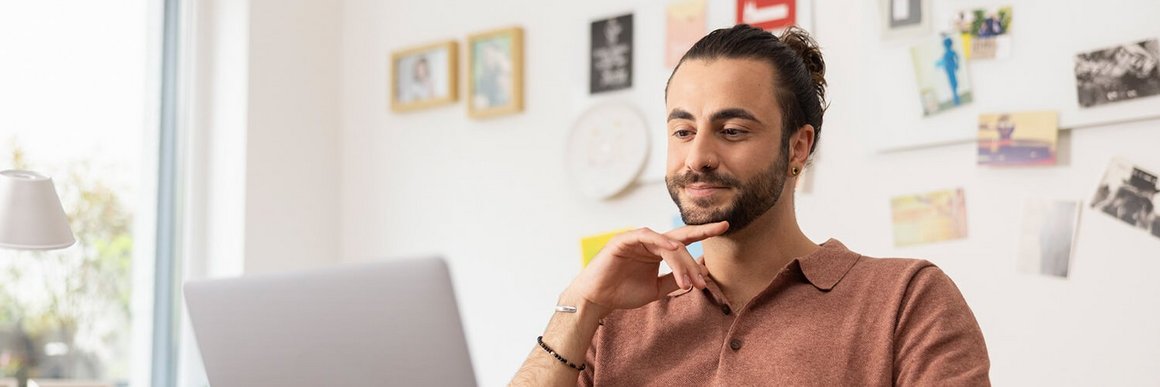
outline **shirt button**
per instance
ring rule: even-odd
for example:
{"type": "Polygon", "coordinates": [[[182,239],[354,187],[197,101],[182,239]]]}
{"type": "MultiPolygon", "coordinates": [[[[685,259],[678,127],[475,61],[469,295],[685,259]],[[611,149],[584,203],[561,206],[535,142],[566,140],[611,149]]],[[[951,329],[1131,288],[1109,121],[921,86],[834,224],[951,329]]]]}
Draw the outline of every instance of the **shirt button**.
{"type": "Polygon", "coordinates": [[[742,347],[742,343],[740,339],[732,339],[730,342],[730,348],[735,351],[737,351],[742,347]]]}
{"type": "Polygon", "coordinates": [[[721,309],[724,315],[730,315],[732,311],[731,312],[731,308],[727,305],[723,305],[721,309]]]}

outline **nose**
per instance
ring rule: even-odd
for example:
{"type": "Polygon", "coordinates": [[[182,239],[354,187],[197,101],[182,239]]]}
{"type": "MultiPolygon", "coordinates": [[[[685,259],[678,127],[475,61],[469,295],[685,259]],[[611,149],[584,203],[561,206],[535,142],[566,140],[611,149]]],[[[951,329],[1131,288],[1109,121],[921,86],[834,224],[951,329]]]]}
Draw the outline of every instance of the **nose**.
{"type": "Polygon", "coordinates": [[[690,143],[685,163],[688,170],[692,171],[705,172],[715,170],[718,166],[720,162],[720,158],[717,152],[715,143],[711,134],[711,129],[706,128],[698,130],[698,133],[690,143]]]}

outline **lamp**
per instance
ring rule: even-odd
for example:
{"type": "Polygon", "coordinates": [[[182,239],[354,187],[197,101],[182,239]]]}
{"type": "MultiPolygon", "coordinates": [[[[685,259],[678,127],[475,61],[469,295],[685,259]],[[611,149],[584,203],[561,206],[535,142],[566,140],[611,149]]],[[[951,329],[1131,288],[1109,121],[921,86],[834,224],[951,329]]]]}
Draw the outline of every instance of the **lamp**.
{"type": "Polygon", "coordinates": [[[0,248],[27,250],[42,250],[63,249],[74,244],[75,240],[51,178],[32,171],[20,170],[0,170],[0,248]]]}

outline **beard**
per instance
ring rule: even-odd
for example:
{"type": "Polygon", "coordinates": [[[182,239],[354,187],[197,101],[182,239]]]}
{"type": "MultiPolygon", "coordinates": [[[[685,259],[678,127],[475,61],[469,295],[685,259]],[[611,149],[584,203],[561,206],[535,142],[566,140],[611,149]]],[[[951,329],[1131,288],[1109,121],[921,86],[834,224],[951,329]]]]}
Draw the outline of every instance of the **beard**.
{"type": "Polygon", "coordinates": [[[666,184],[672,200],[679,208],[683,222],[688,225],[695,225],[729,221],[729,227],[724,236],[740,231],[766,212],[778,202],[786,181],[785,169],[788,163],[788,157],[783,157],[775,161],[771,166],[747,181],[743,182],[734,177],[721,174],[715,171],[703,172],[688,171],[682,175],[666,176],[666,184]],[[692,183],[703,183],[732,188],[738,192],[730,204],[717,208],[713,208],[715,197],[689,199],[686,203],[680,199],[679,190],[692,183]]]}

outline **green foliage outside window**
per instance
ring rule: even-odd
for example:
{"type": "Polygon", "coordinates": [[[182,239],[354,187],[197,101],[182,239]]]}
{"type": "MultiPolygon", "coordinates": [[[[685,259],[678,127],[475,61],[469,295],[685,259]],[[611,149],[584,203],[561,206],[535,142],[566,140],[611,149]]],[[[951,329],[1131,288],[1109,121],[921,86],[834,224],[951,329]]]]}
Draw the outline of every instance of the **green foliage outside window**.
{"type": "Polygon", "coordinates": [[[16,146],[9,151],[1,169],[31,169],[52,176],[78,243],[64,250],[39,252],[0,250],[0,377],[20,378],[22,385],[28,377],[122,381],[128,378],[131,311],[133,236],[133,212],[124,199],[126,190],[101,178],[118,172],[114,170],[97,170],[90,161],[72,162],[60,170],[52,171],[28,164],[20,148],[16,146]]]}

